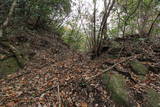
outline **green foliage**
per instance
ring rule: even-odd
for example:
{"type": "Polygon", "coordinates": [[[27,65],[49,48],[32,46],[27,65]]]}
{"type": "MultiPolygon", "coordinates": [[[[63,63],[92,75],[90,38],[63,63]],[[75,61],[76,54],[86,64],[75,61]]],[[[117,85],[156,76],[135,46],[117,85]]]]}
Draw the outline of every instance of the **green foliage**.
{"type": "Polygon", "coordinates": [[[109,29],[108,32],[109,30],[108,36],[111,38],[116,37],[119,30],[117,29],[119,28],[114,27],[116,28],[109,29]]]}
{"type": "MultiPolygon", "coordinates": [[[[115,13],[119,17],[114,17],[114,19],[112,19],[112,22],[117,22],[117,26],[115,28],[115,26],[110,28],[110,31],[113,31],[115,29],[120,29],[118,30],[117,31],[117,36],[121,35],[123,32],[124,34],[123,36],[128,34],[130,35],[138,33],[141,35],[147,34],[150,28],[152,23],[155,19],[160,10],[158,9],[160,8],[159,5],[160,4],[159,0],[124,0],[118,0],[117,2],[118,4],[115,13]]],[[[158,25],[159,21],[157,20],[153,30],[152,29],[152,34],[154,35],[158,35],[158,34],[157,30],[154,29],[158,28],[158,25]]],[[[115,33],[114,34],[115,36],[115,33]]]]}
{"type": "Polygon", "coordinates": [[[85,35],[77,29],[72,29],[64,28],[64,32],[65,30],[63,37],[62,37],[64,41],[68,44],[73,48],[77,50],[84,51],[85,47],[85,43],[84,45],[85,41],[85,35]]]}
{"type": "MultiPolygon", "coordinates": [[[[63,20],[66,15],[68,15],[71,10],[70,8],[71,6],[70,2],[72,1],[70,0],[17,0],[17,5],[14,11],[14,15],[12,18],[12,22],[11,20],[12,25],[17,26],[23,26],[28,27],[33,29],[37,29],[41,28],[45,29],[48,26],[52,24],[62,23],[63,20]]],[[[2,0],[1,2],[0,0],[0,4],[2,4],[2,6],[0,8],[0,12],[3,14],[1,18],[0,16],[0,24],[4,21],[8,14],[8,12],[12,3],[12,1],[10,0],[2,0]]]]}

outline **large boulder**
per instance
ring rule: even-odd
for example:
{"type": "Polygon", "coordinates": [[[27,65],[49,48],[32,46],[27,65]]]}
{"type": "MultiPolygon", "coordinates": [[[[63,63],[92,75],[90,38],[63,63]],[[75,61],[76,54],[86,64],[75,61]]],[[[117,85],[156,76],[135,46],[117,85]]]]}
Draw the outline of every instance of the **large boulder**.
{"type": "Polygon", "coordinates": [[[126,89],[125,79],[121,74],[108,72],[109,73],[107,73],[103,76],[103,80],[104,84],[109,92],[110,92],[111,96],[111,98],[117,105],[118,106],[128,107],[130,104],[134,105],[130,97],[129,96],[127,88],[126,89]]]}

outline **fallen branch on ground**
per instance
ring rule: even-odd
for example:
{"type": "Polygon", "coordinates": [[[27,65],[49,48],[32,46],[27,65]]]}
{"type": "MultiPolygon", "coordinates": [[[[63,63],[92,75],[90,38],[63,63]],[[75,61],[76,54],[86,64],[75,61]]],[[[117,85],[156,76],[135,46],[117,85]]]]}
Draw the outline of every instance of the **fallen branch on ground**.
{"type": "Polygon", "coordinates": [[[103,74],[112,69],[118,65],[127,61],[129,61],[133,60],[142,55],[143,54],[139,54],[137,55],[136,55],[128,57],[121,61],[108,68],[105,70],[104,70],[101,72],[95,75],[90,77],[86,77],[85,80],[89,81],[103,74]]]}

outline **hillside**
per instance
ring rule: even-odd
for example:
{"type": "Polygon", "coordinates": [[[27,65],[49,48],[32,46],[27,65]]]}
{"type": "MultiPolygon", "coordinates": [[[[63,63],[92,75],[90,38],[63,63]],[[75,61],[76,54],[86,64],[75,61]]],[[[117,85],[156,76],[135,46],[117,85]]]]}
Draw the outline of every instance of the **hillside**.
{"type": "Polygon", "coordinates": [[[160,0],[0,0],[0,107],[160,107],[160,0]]]}
{"type": "Polygon", "coordinates": [[[14,106],[18,107],[39,106],[56,106],[60,105],[66,107],[95,107],[93,106],[101,107],[115,105],[122,105],[128,106],[131,104],[134,106],[154,107],[158,107],[160,102],[158,93],[160,93],[160,73],[159,75],[160,67],[160,47],[159,38],[153,39],[133,37],[134,38],[125,38],[125,43],[123,42],[124,40],[120,39],[110,40],[106,46],[108,50],[105,50],[101,56],[93,60],[86,54],[81,53],[71,50],[62,40],[57,38],[51,34],[41,35],[24,35],[24,34],[18,37],[10,38],[10,42],[11,40],[17,41],[17,44],[13,45],[18,49],[23,49],[23,45],[28,45],[27,49],[29,53],[22,53],[31,58],[25,63],[25,64],[23,69],[19,69],[19,71],[9,75],[3,77],[0,81],[0,105],[10,107],[14,106]],[[23,39],[25,44],[18,45],[22,40],[18,42],[18,39],[23,39]]]}

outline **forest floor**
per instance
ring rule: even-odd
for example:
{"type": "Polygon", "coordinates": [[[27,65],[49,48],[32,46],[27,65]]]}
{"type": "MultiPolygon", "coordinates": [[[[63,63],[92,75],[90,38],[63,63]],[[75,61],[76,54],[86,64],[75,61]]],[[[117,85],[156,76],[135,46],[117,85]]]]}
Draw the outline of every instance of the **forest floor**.
{"type": "Polygon", "coordinates": [[[113,57],[113,53],[115,54],[112,49],[105,52],[99,57],[91,60],[88,55],[78,52],[72,50],[64,43],[60,40],[54,38],[50,36],[39,36],[32,39],[32,44],[31,46],[35,53],[31,59],[28,63],[26,63],[24,68],[15,73],[6,76],[0,79],[0,107],[35,107],[33,106],[42,107],[94,107],[112,107],[116,105],[116,101],[112,100],[112,93],[106,89],[106,85],[103,78],[104,74],[111,72],[111,79],[115,72],[122,75],[125,79],[125,83],[128,90],[126,91],[133,99],[130,103],[134,103],[138,107],[144,106],[147,99],[145,96],[147,93],[146,89],[153,89],[155,92],[160,93],[160,49],[160,45],[158,41],[157,43],[145,42],[142,41],[135,45],[132,45],[132,40],[130,39],[127,40],[119,52],[117,57],[113,57]],[[138,61],[142,64],[146,66],[148,73],[142,77],[134,73],[130,65],[130,61],[138,61]]]}

